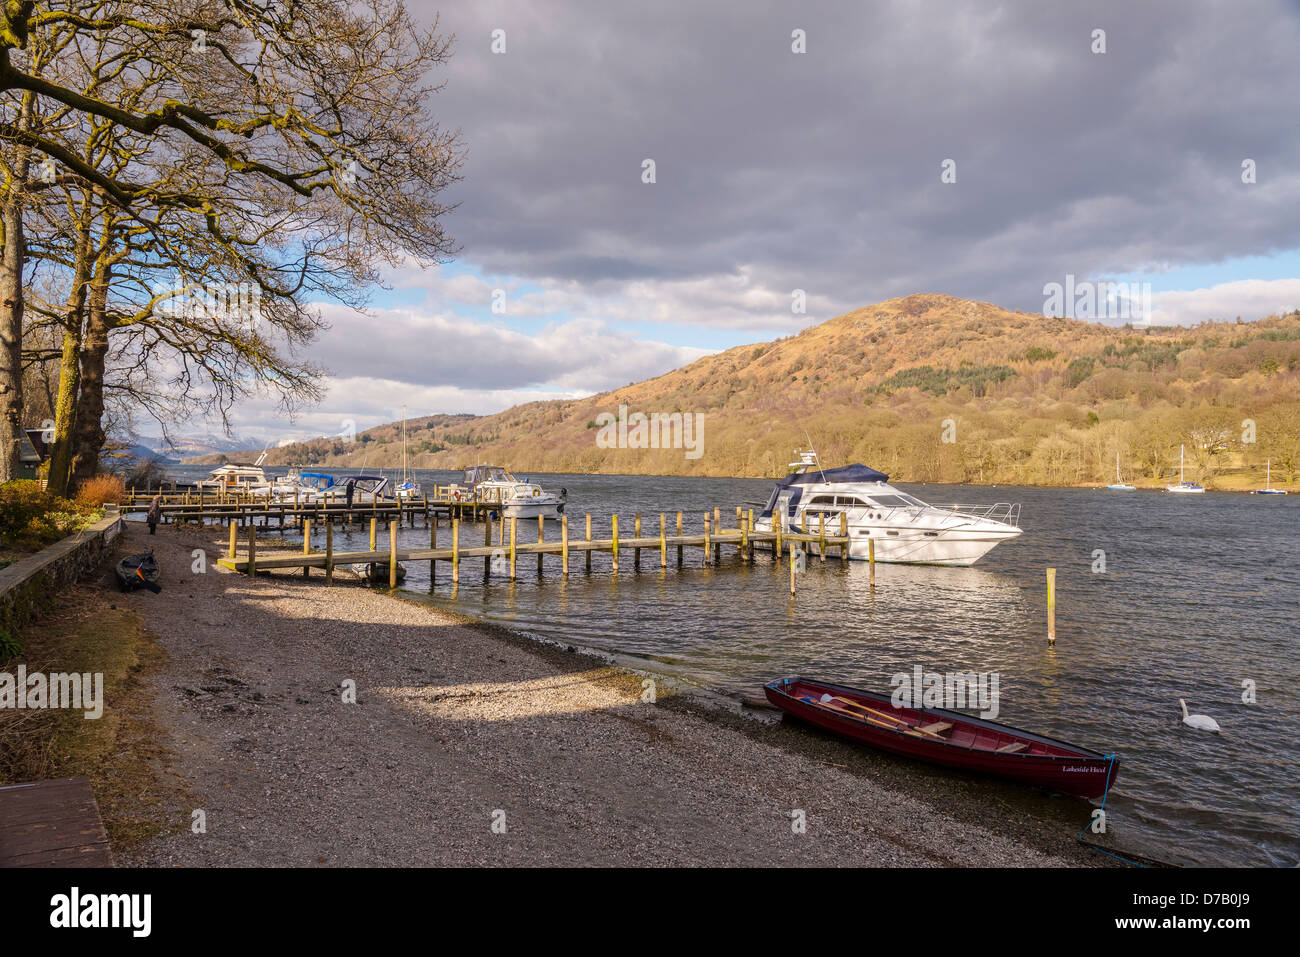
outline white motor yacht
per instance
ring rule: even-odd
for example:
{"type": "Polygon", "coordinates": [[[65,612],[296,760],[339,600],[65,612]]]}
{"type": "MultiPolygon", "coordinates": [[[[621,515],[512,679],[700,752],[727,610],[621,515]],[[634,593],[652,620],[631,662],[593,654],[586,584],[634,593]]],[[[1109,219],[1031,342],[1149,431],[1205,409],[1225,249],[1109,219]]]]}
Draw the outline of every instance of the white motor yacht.
{"type": "Polygon", "coordinates": [[[214,490],[228,492],[240,492],[256,495],[268,495],[272,487],[261,466],[266,456],[264,451],[253,464],[229,464],[213,469],[207,479],[200,480],[197,484],[201,490],[214,490]]]}
{"type": "Polygon", "coordinates": [[[498,505],[505,518],[533,518],[538,516],[556,520],[562,515],[567,499],[567,490],[561,488],[558,493],[545,491],[541,486],[516,479],[505,467],[478,465],[465,469],[462,482],[448,487],[453,499],[498,505]]]}
{"type": "Polygon", "coordinates": [[[850,559],[867,560],[872,540],[875,544],[875,560],[880,562],[970,566],[998,544],[1019,536],[1019,504],[1002,503],[989,506],[931,505],[889,484],[887,475],[860,464],[823,470],[813,449],[804,452],[796,451],[800,461],[790,463],[795,472],[778,482],[764,510],[754,523],[757,531],[772,531],[774,521],[780,523],[782,530],[815,535],[824,514],[826,534],[840,535],[841,515],[846,515],[850,559]]]}

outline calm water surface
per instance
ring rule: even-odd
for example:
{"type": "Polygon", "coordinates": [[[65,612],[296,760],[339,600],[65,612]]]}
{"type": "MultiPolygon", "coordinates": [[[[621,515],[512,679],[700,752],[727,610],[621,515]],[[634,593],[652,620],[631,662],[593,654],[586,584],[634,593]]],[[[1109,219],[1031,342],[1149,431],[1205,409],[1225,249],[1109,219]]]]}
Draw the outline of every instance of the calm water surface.
{"type": "MultiPolygon", "coordinates": [[[[1112,835],[1123,848],[1184,864],[1293,865],[1300,861],[1300,667],[1296,663],[1300,585],[1296,546],[1300,496],[1263,497],[1224,493],[1182,497],[1161,492],[900,485],[927,502],[1021,502],[1023,535],[967,569],[879,565],[873,592],[865,563],[811,562],[793,602],[788,595],[788,572],[760,552],[752,566],[738,562],[729,548],[720,567],[703,567],[699,549],[687,549],[685,568],[659,569],[657,551],[645,552],[637,575],[626,552],[617,578],[610,574],[609,555],[595,555],[590,577],[576,556],[567,583],[553,558],[539,581],[533,556],[520,556],[517,583],[495,579],[486,588],[476,562],[466,564],[454,595],[444,563],[431,593],[426,563],[412,563],[404,589],[442,607],[542,637],[642,659],[648,668],[722,691],[754,694],[772,677],[798,673],[877,690],[887,690],[891,674],[913,670],[997,672],[1000,676],[1000,721],[1122,756],[1122,771],[1107,803],[1112,835]],[[1057,567],[1057,644],[1046,644],[1045,568],[1057,567]],[[1194,731],[1182,725],[1178,699],[1220,721],[1221,736],[1194,731]],[[1242,704],[1243,681],[1254,682],[1257,704],[1242,704]],[[1097,549],[1104,552],[1105,572],[1093,572],[1097,549]]],[[[596,537],[608,537],[610,514],[619,512],[621,535],[630,536],[634,512],[657,534],[659,512],[687,511],[687,530],[698,531],[704,511],[765,501],[773,483],[763,480],[541,474],[536,481],[568,488],[571,534],[581,537],[584,512],[592,513],[596,537]]],[[[427,530],[403,530],[402,547],[427,545],[427,530]]],[[[365,547],[363,532],[342,536],[336,548],[365,547]]],[[[418,481],[446,482],[454,473],[420,471],[418,481]]],[[[535,522],[521,522],[521,541],[535,540],[535,522]]],[[[482,544],[482,530],[466,527],[464,542],[482,544]]],[[[176,468],[177,478],[188,479],[207,471],[176,468]]]]}

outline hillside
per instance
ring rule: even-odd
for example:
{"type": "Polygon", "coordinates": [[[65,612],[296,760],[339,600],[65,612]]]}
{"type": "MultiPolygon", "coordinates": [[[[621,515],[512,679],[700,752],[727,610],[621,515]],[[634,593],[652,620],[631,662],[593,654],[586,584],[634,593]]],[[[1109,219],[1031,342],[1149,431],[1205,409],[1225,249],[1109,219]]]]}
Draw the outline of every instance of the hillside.
{"type": "MultiPolygon", "coordinates": [[[[1185,442],[1191,479],[1222,487],[1262,485],[1264,459],[1273,459],[1275,483],[1294,482],[1300,467],[1300,312],[1250,323],[1208,322],[1194,328],[1125,329],[1019,312],[942,295],[916,295],[868,306],[777,341],[731,349],[656,378],[588,398],[528,403],[488,416],[432,416],[408,422],[409,464],[421,468],[453,468],[476,462],[501,463],[516,470],[743,476],[778,476],[807,431],[827,464],[862,460],[902,481],[1047,484],[1094,484],[1113,480],[1117,451],[1126,481],[1151,484],[1166,475],[1185,442]],[[601,413],[616,414],[621,404],[632,412],[703,413],[703,454],[691,459],[680,449],[600,448],[601,413]]],[[[275,449],[269,461],[280,464],[391,467],[401,462],[400,422],[360,433],[356,445],[325,439],[275,449]]]]}

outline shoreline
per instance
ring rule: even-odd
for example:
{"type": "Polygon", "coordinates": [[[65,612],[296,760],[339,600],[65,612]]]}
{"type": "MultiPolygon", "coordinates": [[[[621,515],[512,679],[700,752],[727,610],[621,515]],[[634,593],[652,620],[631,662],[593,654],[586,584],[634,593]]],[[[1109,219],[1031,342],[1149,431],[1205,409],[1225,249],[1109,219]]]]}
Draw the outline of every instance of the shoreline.
{"type": "Polygon", "coordinates": [[[656,702],[643,702],[644,676],[571,646],[563,647],[378,589],[277,574],[251,580],[209,562],[205,575],[190,572],[193,549],[219,554],[221,536],[207,530],[166,526],[152,539],[138,523],[127,523],[124,551],[155,545],[162,567],[163,594],[124,594],[167,653],[148,690],[169,758],[161,772],[184,780],[191,806],[170,809],[176,832],[114,853],[122,866],[648,864],[960,866],[1114,866],[1074,841],[1090,807],[1043,795],[1026,801],[1022,789],[892,759],[793,724],[751,716],[698,693],[655,680],[656,702]],[[357,704],[340,703],[340,681],[356,680],[357,704]],[[204,809],[208,832],[194,835],[188,823],[195,809],[204,809]],[[806,833],[792,831],[793,810],[806,812],[806,833]],[[491,831],[495,812],[504,812],[505,834],[491,831]]]}

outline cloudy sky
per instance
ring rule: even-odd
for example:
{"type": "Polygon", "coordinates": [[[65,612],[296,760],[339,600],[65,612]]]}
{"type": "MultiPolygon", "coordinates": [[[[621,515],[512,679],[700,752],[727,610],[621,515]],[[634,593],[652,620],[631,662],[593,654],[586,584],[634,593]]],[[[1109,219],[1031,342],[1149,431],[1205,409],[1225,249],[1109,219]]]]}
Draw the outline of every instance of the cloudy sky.
{"type": "Polygon", "coordinates": [[[461,129],[467,159],[447,226],[461,248],[455,263],[393,272],[369,316],[323,303],[330,324],[311,355],[334,372],[326,402],[289,423],[267,403],[248,403],[234,417],[240,435],[272,440],[337,433],[349,419],[359,428],[432,412],[491,412],[531,399],[588,394],[661,373],[713,350],[779,337],[865,304],[916,292],[941,292],[1040,313],[1046,283],[1104,279],[1151,283],[1155,322],[1259,316],[1300,307],[1300,4],[1280,2],[1063,3],[925,0],[819,3],[758,0],[637,4],[410,0],[416,15],[456,36],[451,61],[435,78],[447,84],[430,105],[443,127],[461,129]],[[791,312],[795,289],[806,291],[806,313],[791,312]],[[654,183],[644,183],[644,161],[654,161],[654,183]],[[504,31],[505,52],[491,49],[497,30],[504,31]]]}

